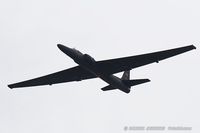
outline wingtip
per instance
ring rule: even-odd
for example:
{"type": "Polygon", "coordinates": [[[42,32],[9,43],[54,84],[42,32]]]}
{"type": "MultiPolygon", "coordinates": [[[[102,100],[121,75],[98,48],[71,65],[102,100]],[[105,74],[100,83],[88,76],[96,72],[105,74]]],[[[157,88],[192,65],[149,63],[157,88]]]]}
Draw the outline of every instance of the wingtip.
{"type": "Polygon", "coordinates": [[[9,88],[12,89],[13,89],[12,85],[8,85],[9,88]]]}
{"type": "Polygon", "coordinates": [[[193,49],[195,49],[197,48],[193,45],[192,44],[193,49]]]}

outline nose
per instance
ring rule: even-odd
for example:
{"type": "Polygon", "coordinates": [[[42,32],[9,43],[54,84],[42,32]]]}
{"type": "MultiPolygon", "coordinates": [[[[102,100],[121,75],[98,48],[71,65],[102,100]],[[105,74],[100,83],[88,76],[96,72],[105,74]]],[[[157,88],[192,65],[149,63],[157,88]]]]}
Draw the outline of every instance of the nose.
{"type": "Polygon", "coordinates": [[[61,44],[57,44],[57,47],[62,51],[67,49],[67,50],[71,49],[61,44]]]}
{"type": "Polygon", "coordinates": [[[61,48],[62,47],[64,46],[61,44],[57,44],[57,46],[60,50],[61,48]]]}
{"type": "Polygon", "coordinates": [[[69,53],[72,49],[61,44],[57,44],[57,46],[61,51],[65,53],[69,53]]]}
{"type": "Polygon", "coordinates": [[[72,49],[61,44],[57,44],[57,47],[63,52],[69,56],[71,56],[73,52],[73,50],[72,49]]]}

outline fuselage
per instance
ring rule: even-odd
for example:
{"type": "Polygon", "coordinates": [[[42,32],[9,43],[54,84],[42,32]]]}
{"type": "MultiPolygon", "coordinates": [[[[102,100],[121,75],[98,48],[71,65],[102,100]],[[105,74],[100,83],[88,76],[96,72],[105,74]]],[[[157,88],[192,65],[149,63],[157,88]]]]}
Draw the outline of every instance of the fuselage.
{"type": "Polygon", "coordinates": [[[91,73],[100,78],[115,88],[117,88],[127,93],[131,92],[130,91],[130,87],[125,85],[120,78],[117,77],[113,75],[109,75],[104,72],[100,71],[100,69],[96,65],[96,61],[91,56],[87,54],[83,54],[79,51],[78,50],[69,48],[60,44],[58,44],[58,48],[67,55],[71,58],[84,69],[91,73]]]}

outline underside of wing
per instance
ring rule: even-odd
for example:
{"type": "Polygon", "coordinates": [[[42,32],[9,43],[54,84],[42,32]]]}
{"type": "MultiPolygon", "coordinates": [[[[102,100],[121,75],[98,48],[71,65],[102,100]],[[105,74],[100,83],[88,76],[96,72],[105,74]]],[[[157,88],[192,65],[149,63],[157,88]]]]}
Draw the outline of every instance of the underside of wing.
{"type": "Polygon", "coordinates": [[[67,82],[76,81],[84,80],[85,79],[96,78],[96,76],[90,73],[79,66],[77,66],[75,67],[61,71],[51,74],[37,78],[21,82],[8,85],[9,88],[13,88],[26,87],[36,86],[43,85],[50,85],[54,84],[67,82]]]}
{"type": "Polygon", "coordinates": [[[168,50],[151,53],[140,55],[133,56],[122,58],[107,60],[97,62],[97,65],[101,71],[107,73],[105,74],[110,74],[117,73],[123,71],[129,70],[134,68],[146,65],[151,63],[158,62],[167,58],[183,53],[189,51],[193,49],[196,49],[195,46],[191,45],[183,47],[168,50]]]}

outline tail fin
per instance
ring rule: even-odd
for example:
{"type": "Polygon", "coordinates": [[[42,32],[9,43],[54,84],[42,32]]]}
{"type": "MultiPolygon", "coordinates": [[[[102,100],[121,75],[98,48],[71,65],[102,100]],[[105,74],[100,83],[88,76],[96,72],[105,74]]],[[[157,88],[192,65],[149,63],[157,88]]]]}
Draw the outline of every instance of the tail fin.
{"type": "Polygon", "coordinates": [[[124,71],[124,72],[121,79],[124,80],[129,80],[130,78],[130,70],[126,71],[124,71]]]}
{"type": "MultiPolygon", "coordinates": [[[[122,76],[121,79],[123,81],[126,80],[124,81],[129,81],[130,77],[130,70],[126,71],[125,70],[122,76]]],[[[114,87],[110,85],[106,86],[102,88],[100,89],[104,91],[105,91],[117,89],[117,88],[114,87]]]]}
{"type": "Polygon", "coordinates": [[[110,85],[106,86],[102,88],[101,89],[101,90],[106,91],[110,90],[119,89],[124,92],[127,93],[131,92],[130,91],[131,86],[133,86],[148,82],[151,80],[147,79],[138,79],[130,80],[130,70],[126,71],[124,71],[123,76],[122,74],[121,80],[124,84],[125,85],[129,88],[124,90],[124,89],[117,88],[110,85]]]}
{"type": "Polygon", "coordinates": [[[138,85],[143,83],[150,82],[150,80],[148,79],[135,79],[133,80],[123,80],[124,84],[125,84],[130,87],[133,86],[138,85]]]}

